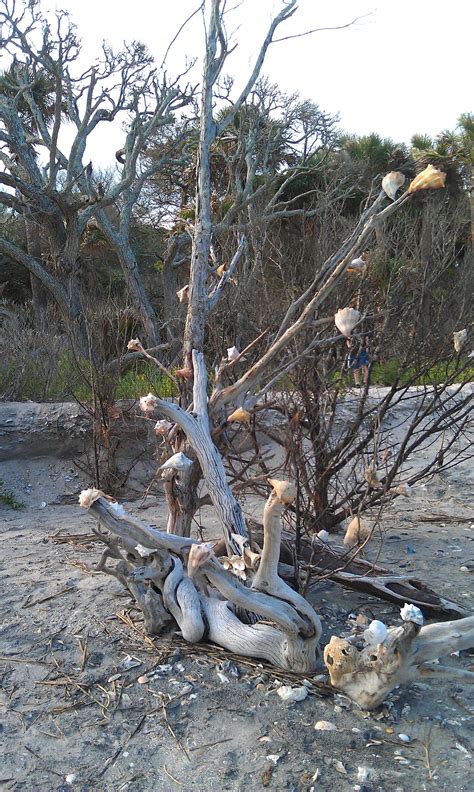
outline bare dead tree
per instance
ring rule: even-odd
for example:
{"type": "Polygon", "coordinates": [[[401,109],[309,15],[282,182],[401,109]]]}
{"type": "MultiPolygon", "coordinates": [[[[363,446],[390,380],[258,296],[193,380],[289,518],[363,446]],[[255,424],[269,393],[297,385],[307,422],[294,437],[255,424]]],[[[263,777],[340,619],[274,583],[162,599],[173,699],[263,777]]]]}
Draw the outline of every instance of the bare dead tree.
{"type": "MultiPolygon", "coordinates": [[[[258,334],[243,352],[222,361],[215,372],[213,387],[209,388],[204,351],[207,322],[245,254],[245,238],[240,238],[229,266],[217,274],[212,245],[211,149],[219,133],[232,123],[252,90],[277,27],[296,11],[295,0],[287,2],[271,24],[247,84],[223,119],[217,122],[214,113],[215,88],[228,52],[220,0],[212,0],[206,34],[206,51],[201,98],[200,128],[197,163],[197,184],[182,369],[175,373],[184,381],[179,404],[150,394],[141,401],[147,417],[161,417],[156,429],[163,435],[171,453],[158,470],[180,495],[184,509],[193,500],[185,497],[194,465],[198,465],[211,501],[222,528],[227,555],[221,565],[213,556],[212,548],[175,534],[160,532],[126,515],[122,508],[94,489],[81,494],[81,504],[91,510],[107,533],[99,533],[107,547],[99,567],[124,582],[142,609],[148,630],[159,633],[171,616],[177,622],[186,640],[194,643],[205,635],[223,646],[249,655],[265,658],[284,667],[305,672],[314,669],[321,630],[318,617],[307,601],[284,582],[279,568],[282,511],[294,502],[297,492],[293,483],[279,479],[269,480],[272,490],[263,515],[263,549],[259,555],[252,549],[239,502],[229,484],[223,459],[218,447],[228,426],[252,427],[252,415],[282,376],[290,374],[301,360],[327,346],[326,319],[318,315],[343,278],[349,263],[363,250],[377,229],[393,215],[403,210],[415,194],[411,188],[387,205],[385,191],[372,198],[340,248],[327,259],[307,288],[291,302],[276,332],[258,334]],[[111,568],[108,559],[118,562],[111,568]]],[[[442,651],[466,646],[471,639],[472,619],[458,621],[455,635],[433,630],[443,636],[442,651]]],[[[388,689],[384,663],[392,658],[381,651],[376,671],[381,672],[372,685],[373,697],[365,705],[372,706],[388,689]]],[[[129,350],[150,357],[137,338],[129,342],[129,350]]],[[[358,699],[358,693],[335,677],[333,682],[358,699]]],[[[426,659],[438,650],[429,636],[426,659]]],[[[365,674],[365,656],[357,670],[365,674]]],[[[334,664],[334,655],[326,654],[328,665],[334,664]]],[[[169,526],[177,530],[177,520],[170,519],[169,526]]],[[[340,334],[328,342],[343,340],[340,334]]],[[[171,486],[167,497],[175,497],[171,486]]]]}

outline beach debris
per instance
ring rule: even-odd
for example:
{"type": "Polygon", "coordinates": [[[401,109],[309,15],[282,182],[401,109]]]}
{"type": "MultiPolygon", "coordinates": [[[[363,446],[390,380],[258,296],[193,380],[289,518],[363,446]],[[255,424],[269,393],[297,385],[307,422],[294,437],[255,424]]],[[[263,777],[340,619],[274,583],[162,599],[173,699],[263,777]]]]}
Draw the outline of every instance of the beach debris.
{"type": "Polygon", "coordinates": [[[400,611],[401,618],[405,622],[411,622],[422,626],[424,623],[424,618],[421,610],[417,606],[410,604],[405,603],[403,607],[400,611]]]}
{"type": "Polygon", "coordinates": [[[405,175],[398,171],[390,171],[382,180],[382,188],[386,194],[391,200],[395,200],[395,196],[399,188],[402,187],[405,181],[405,175]]]}
{"type": "Polygon", "coordinates": [[[282,700],[288,703],[293,703],[302,701],[306,698],[308,694],[308,690],[306,686],[296,687],[292,687],[284,685],[277,689],[277,693],[282,700]]]}
{"type": "Polygon", "coordinates": [[[462,330],[453,332],[453,340],[454,346],[456,353],[460,353],[467,339],[467,328],[462,330]]]}
{"type": "Polygon", "coordinates": [[[76,779],[76,774],[72,773],[70,773],[65,776],[65,783],[69,785],[72,785],[76,779]]]}
{"type": "Polygon", "coordinates": [[[341,774],[347,775],[347,771],[345,767],[341,761],[337,760],[332,760],[332,765],[337,772],[341,774]]]}
{"type": "Polygon", "coordinates": [[[347,268],[347,272],[349,273],[364,274],[366,270],[367,264],[365,257],[364,259],[365,254],[352,260],[351,260],[347,268]]]}
{"type": "Polygon", "coordinates": [[[315,730],[328,731],[336,731],[338,730],[336,725],[329,721],[321,720],[316,722],[314,726],[315,730]]]}
{"type": "Polygon", "coordinates": [[[368,646],[377,646],[384,643],[388,636],[388,631],[386,625],[382,622],[378,620],[373,620],[363,634],[364,640],[368,646]]]}
{"type": "Polygon", "coordinates": [[[138,677],[137,682],[140,684],[145,684],[149,682],[149,678],[146,674],[144,675],[140,675],[142,676],[138,677]]]}
{"type": "Polygon", "coordinates": [[[357,770],[357,781],[364,783],[370,779],[373,774],[373,770],[370,768],[359,766],[357,770]]]}
{"type": "Polygon", "coordinates": [[[275,765],[277,764],[281,757],[281,755],[279,754],[270,754],[266,756],[266,759],[270,761],[275,765]]]}
{"type": "Polygon", "coordinates": [[[324,542],[328,542],[330,538],[329,534],[326,530],[322,529],[317,534],[317,538],[322,541],[324,542]]]}
{"type": "Polygon", "coordinates": [[[337,328],[343,336],[349,338],[353,330],[360,320],[361,319],[361,315],[359,311],[350,307],[345,307],[337,311],[334,317],[334,321],[337,328]]]}
{"type": "Polygon", "coordinates": [[[409,735],[402,733],[401,733],[397,735],[400,740],[405,743],[409,743],[411,742],[411,738],[409,735]]]}
{"type": "Polygon", "coordinates": [[[420,190],[445,188],[446,174],[433,166],[434,165],[430,164],[416,176],[410,184],[407,192],[412,193],[420,190]]]}

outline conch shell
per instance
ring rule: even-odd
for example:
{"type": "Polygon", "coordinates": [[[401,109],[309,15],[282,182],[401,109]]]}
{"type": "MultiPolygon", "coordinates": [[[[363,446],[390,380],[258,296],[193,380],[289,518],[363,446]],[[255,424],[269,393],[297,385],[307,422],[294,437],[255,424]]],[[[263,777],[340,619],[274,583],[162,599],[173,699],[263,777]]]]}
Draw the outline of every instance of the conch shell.
{"type": "Polygon", "coordinates": [[[238,408],[232,412],[227,418],[227,422],[230,423],[234,422],[241,423],[249,425],[250,424],[251,414],[246,410],[242,408],[238,408]]]}
{"type": "Polygon", "coordinates": [[[179,378],[181,378],[188,381],[193,379],[193,369],[191,368],[186,367],[181,369],[177,369],[175,372],[175,376],[179,378]]]}
{"type": "Polygon", "coordinates": [[[224,263],[217,267],[215,271],[218,276],[218,277],[222,277],[224,274],[226,270],[226,264],[224,263]]]}
{"type": "Polygon", "coordinates": [[[350,262],[348,267],[346,271],[349,273],[364,274],[366,270],[367,264],[366,259],[362,256],[354,259],[350,262]]]}
{"type": "Polygon", "coordinates": [[[378,620],[373,620],[363,634],[365,643],[369,646],[377,646],[384,643],[388,636],[388,631],[386,625],[382,622],[378,620]]]}
{"type": "Polygon", "coordinates": [[[162,464],[158,469],[158,471],[169,469],[176,470],[182,472],[188,469],[194,463],[181,451],[171,456],[164,464],[162,464]]]}
{"type": "Polygon", "coordinates": [[[107,500],[111,500],[110,496],[105,495],[101,490],[91,488],[86,490],[82,490],[79,496],[79,505],[87,510],[98,498],[103,497],[107,499],[107,500]]]}
{"type": "Polygon", "coordinates": [[[283,504],[290,504],[295,500],[297,493],[295,485],[289,481],[274,479],[268,479],[268,482],[272,487],[279,502],[283,504]]]}
{"type": "Polygon", "coordinates": [[[188,557],[187,568],[189,577],[193,577],[193,576],[199,568],[214,556],[213,549],[213,545],[210,543],[202,543],[200,544],[193,544],[190,549],[188,557]]]}
{"type": "Polygon", "coordinates": [[[143,352],[145,351],[143,347],[143,346],[138,338],[134,339],[132,339],[128,342],[127,346],[127,350],[131,352],[143,352]]]}
{"type": "Polygon", "coordinates": [[[346,307],[338,310],[334,317],[335,324],[338,330],[346,337],[350,337],[351,334],[354,328],[361,319],[361,315],[359,311],[350,307],[346,307]]]}
{"type": "Polygon", "coordinates": [[[431,163],[426,168],[417,175],[409,185],[408,192],[411,193],[420,190],[445,188],[446,174],[433,166],[431,163]]]}
{"type": "Polygon", "coordinates": [[[227,348],[227,358],[229,362],[231,362],[239,358],[240,356],[240,352],[236,346],[232,346],[234,347],[227,348]]]}
{"type": "Polygon", "coordinates": [[[180,303],[184,304],[188,304],[189,302],[189,290],[190,288],[189,283],[182,288],[176,292],[176,296],[177,296],[180,303]]]}
{"type": "Polygon", "coordinates": [[[369,466],[364,470],[364,478],[371,488],[376,489],[380,489],[382,486],[377,476],[375,469],[369,466]]]}
{"type": "Polygon", "coordinates": [[[454,346],[456,353],[460,353],[467,339],[467,329],[460,330],[462,331],[453,332],[453,340],[454,346]]]}
{"type": "Polygon", "coordinates": [[[405,603],[403,608],[400,610],[400,614],[403,621],[407,622],[411,622],[422,626],[424,622],[423,612],[416,606],[412,604],[405,603]]]}
{"type": "Polygon", "coordinates": [[[146,415],[153,412],[157,405],[158,401],[157,397],[150,393],[146,396],[141,397],[139,402],[140,408],[146,415]]]}
{"type": "Polygon", "coordinates": [[[395,489],[396,493],[405,497],[410,497],[412,493],[412,488],[406,483],[400,483],[395,489]]]}
{"type": "Polygon", "coordinates": [[[399,188],[404,185],[405,179],[405,175],[398,171],[390,171],[382,180],[382,188],[386,194],[391,200],[395,200],[395,196],[399,188]]]}
{"type": "Polygon", "coordinates": [[[155,430],[155,434],[161,436],[165,436],[172,427],[173,425],[170,421],[164,420],[158,420],[155,425],[154,430],[155,430]]]}
{"type": "Polygon", "coordinates": [[[344,545],[348,546],[352,548],[365,542],[371,534],[372,530],[372,526],[365,520],[356,515],[347,525],[343,541],[344,545]]]}

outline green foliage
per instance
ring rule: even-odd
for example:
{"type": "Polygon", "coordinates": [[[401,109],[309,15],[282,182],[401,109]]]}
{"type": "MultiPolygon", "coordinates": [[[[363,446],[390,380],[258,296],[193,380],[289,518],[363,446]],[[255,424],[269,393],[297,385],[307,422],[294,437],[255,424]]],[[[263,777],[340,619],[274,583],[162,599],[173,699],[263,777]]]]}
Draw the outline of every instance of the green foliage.
{"type": "Polygon", "coordinates": [[[14,493],[8,490],[2,490],[4,482],[0,478],[0,505],[13,510],[20,510],[24,508],[24,504],[16,499],[14,493]]]}
{"type": "Polygon", "coordinates": [[[119,399],[137,399],[150,392],[162,398],[169,398],[177,395],[177,391],[174,383],[158,371],[156,367],[151,364],[137,364],[134,368],[122,375],[117,386],[116,397],[119,399]]]}
{"type": "MultiPolygon", "coordinates": [[[[412,381],[416,371],[422,369],[422,365],[406,367],[401,372],[401,361],[395,358],[392,358],[383,363],[377,363],[373,365],[371,373],[371,385],[389,386],[393,385],[398,376],[402,385],[410,383],[414,385],[440,385],[453,376],[459,367],[456,360],[442,361],[432,366],[420,376],[415,378],[413,382],[412,381]]],[[[460,382],[468,382],[474,380],[474,362],[463,369],[459,378],[460,382]]]]}

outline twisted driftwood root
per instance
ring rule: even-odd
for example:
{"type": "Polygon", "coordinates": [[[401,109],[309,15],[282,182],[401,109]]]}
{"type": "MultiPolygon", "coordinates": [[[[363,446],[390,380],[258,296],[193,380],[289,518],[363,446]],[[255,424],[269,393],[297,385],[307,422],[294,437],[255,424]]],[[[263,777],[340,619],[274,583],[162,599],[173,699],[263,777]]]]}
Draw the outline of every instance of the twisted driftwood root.
{"type": "Polygon", "coordinates": [[[332,685],[346,694],[364,709],[371,709],[381,704],[390,691],[397,686],[422,676],[444,676],[461,678],[474,682],[474,672],[429,663],[453,652],[474,646],[474,616],[458,620],[425,626],[409,621],[402,626],[389,628],[387,639],[375,646],[369,644],[359,650],[352,641],[333,636],[324,649],[324,661],[328,669],[332,685]]]}
{"type": "MultiPolygon", "coordinates": [[[[117,578],[127,588],[143,612],[146,631],[158,635],[170,620],[175,620],[185,640],[194,643],[206,638],[232,651],[248,656],[266,660],[279,667],[303,673],[314,671],[321,632],[320,620],[308,602],[284,582],[278,575],[282,512],[295,496],[295,487],[287,482],[271,481],[274,490],[267,502],[264,513],[264,538],[262,555],[257,574],[250,567],[246,569],[249,586],[245,585],[216,559],[209,545],[195,543],[189,538],[159,531],[125,514],[124,509],[98,490],[87,490],[81,494],[80,503],[93,514],[107,534],[98,529],[97,534],[107,546],[97,568],[117,578]],[[255,620],[254,615],[265,618],[265,624],[255,620]],[[117,562],[114,567],[108,564],[109,559],[117,562]]],[[[249,564],[255,561],[249,553],[249,564]]]]}

